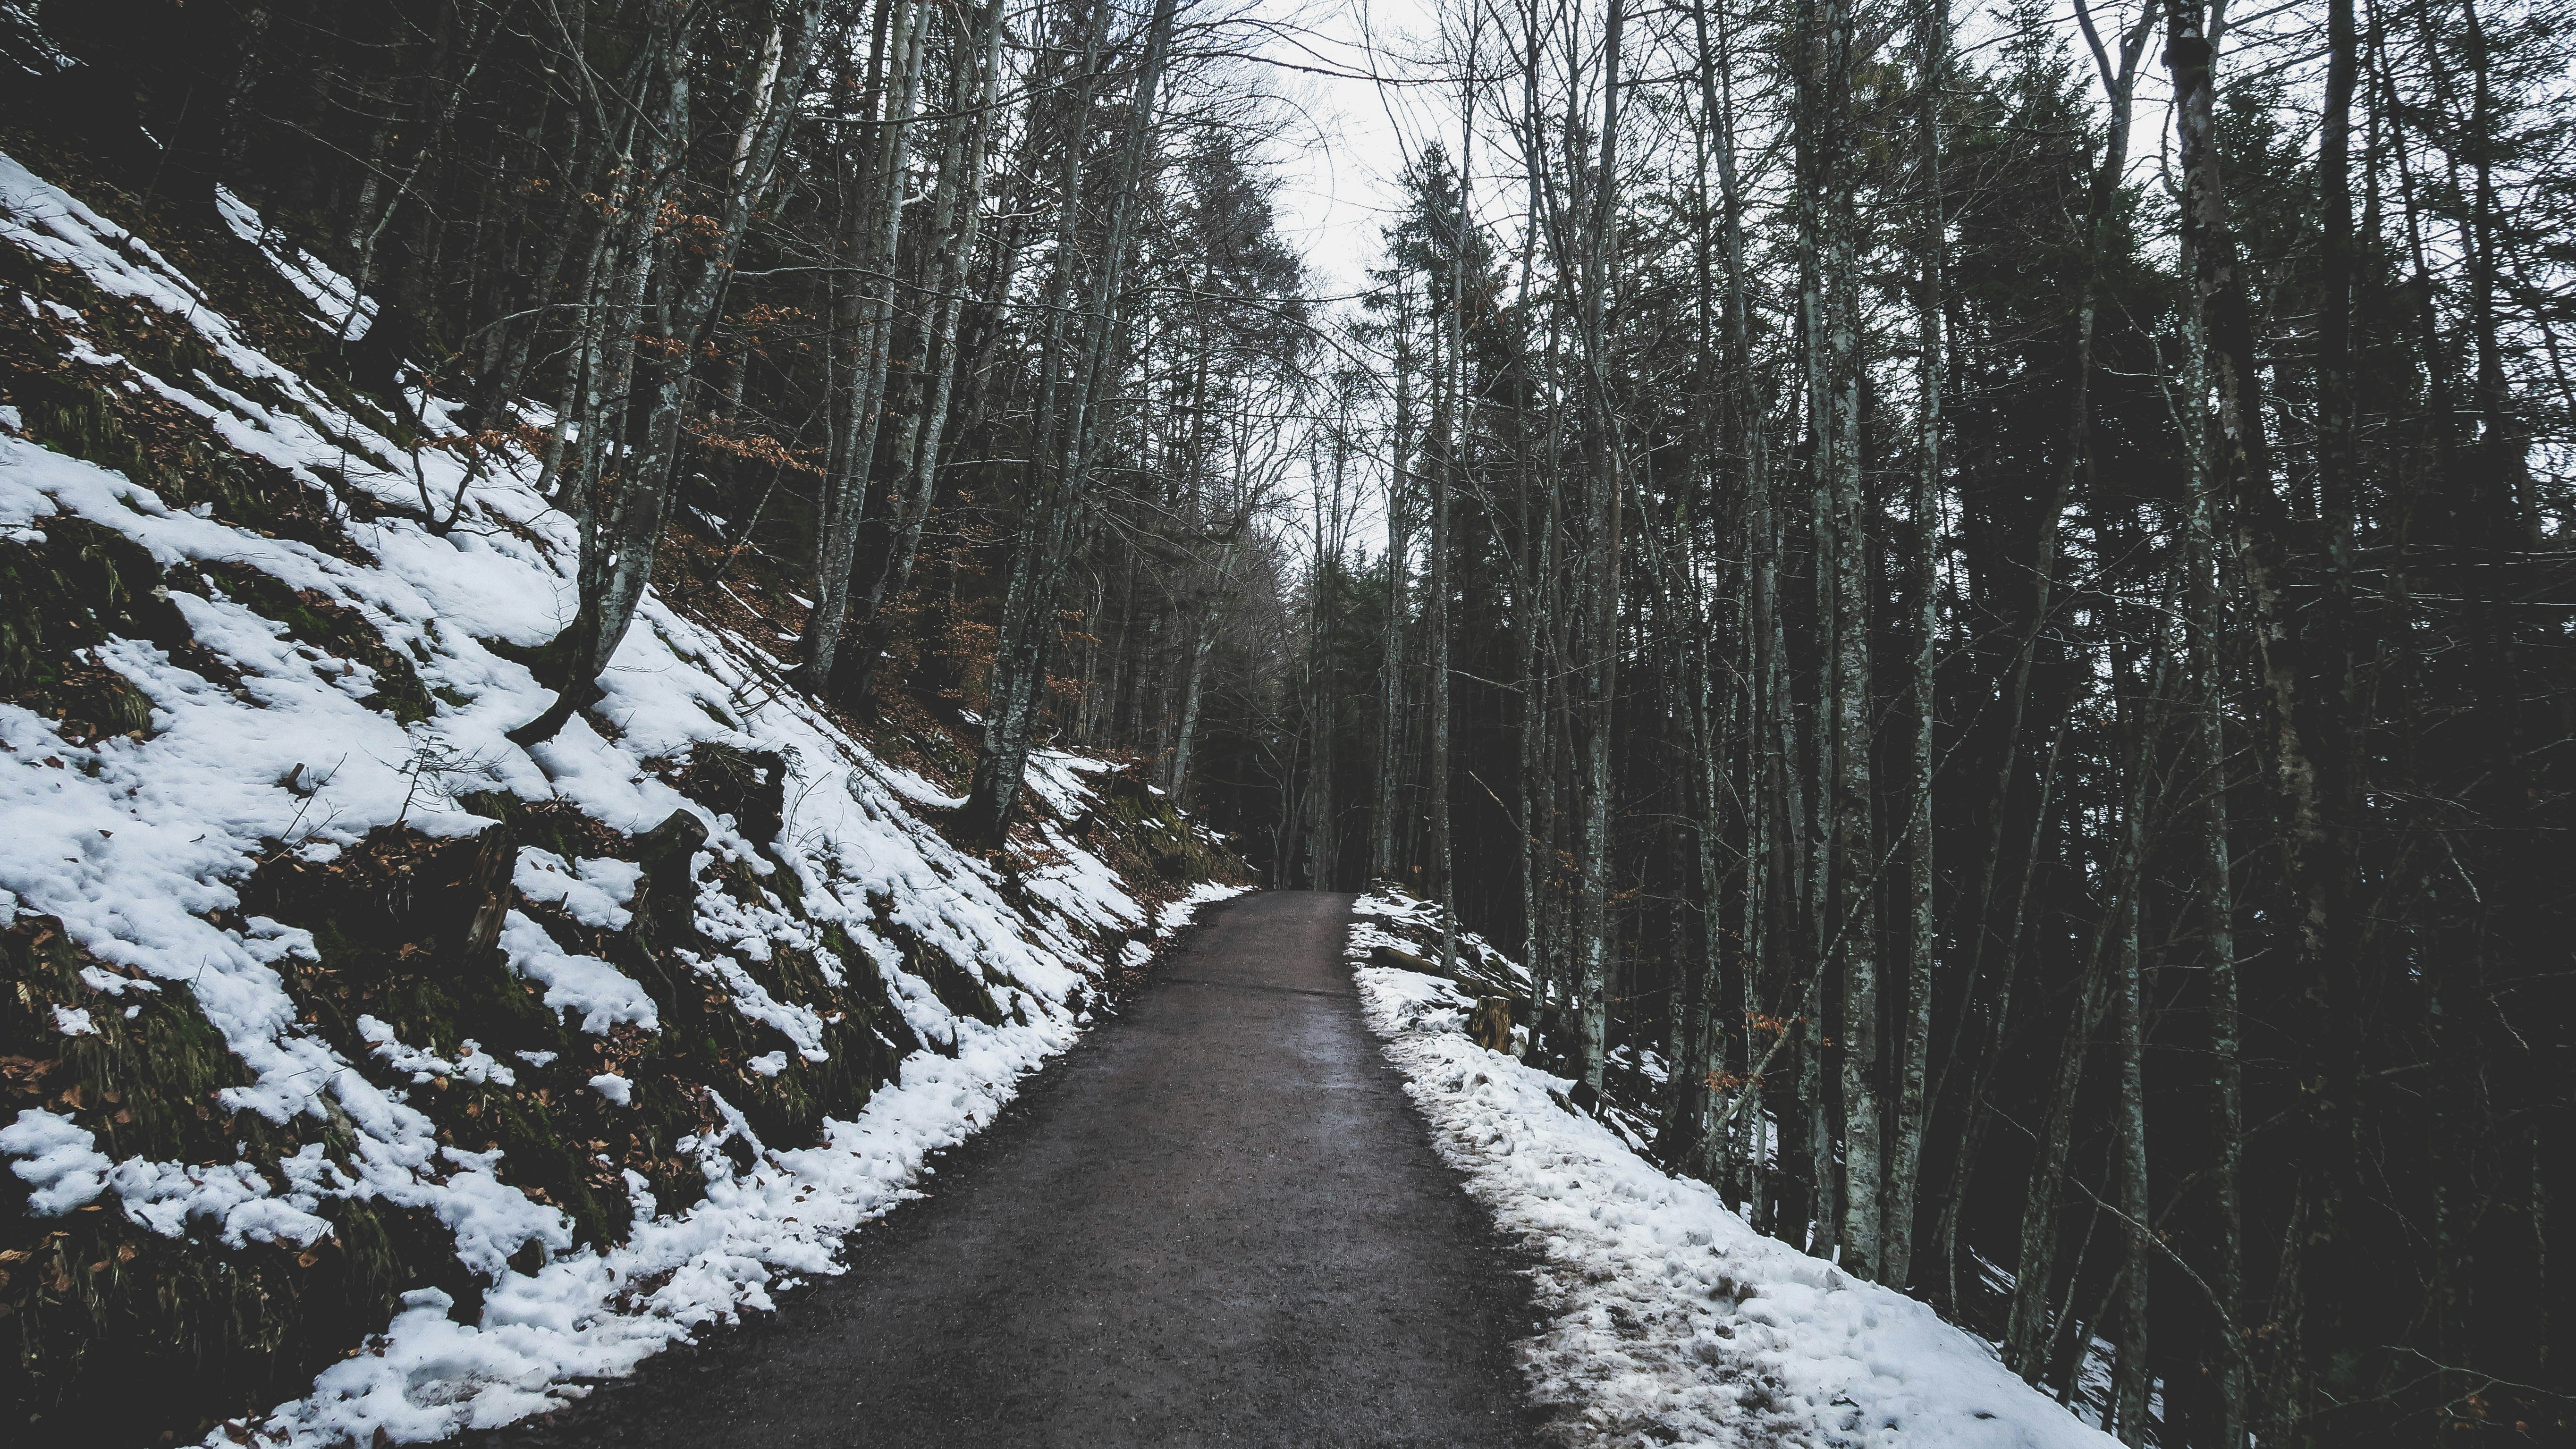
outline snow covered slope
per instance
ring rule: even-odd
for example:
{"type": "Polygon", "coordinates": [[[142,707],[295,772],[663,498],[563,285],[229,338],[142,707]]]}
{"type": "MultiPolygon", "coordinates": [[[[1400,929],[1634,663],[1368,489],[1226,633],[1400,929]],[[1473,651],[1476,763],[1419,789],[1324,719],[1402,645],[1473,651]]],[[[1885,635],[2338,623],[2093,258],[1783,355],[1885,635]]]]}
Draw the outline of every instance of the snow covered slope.
{"type": "Polygon", "coordinates": [[[1852,1277],[1746,1225],[1707,1184],[1670,1176],[1640,1156],[1621,1133],[1563,1105],[1574,1084],[1477,1045],[1464,1034],[1474,999],[1436,975],[1370,963],[1377,946],[1438,930],[1432,907],[1401,893],[1378,892],[1360,902],[1350,944],[1364,1009],[1432,1128],[1435,1144],[1507,1232],[1532,1250],[1543,1328],[1519,1348],[1534,1393],[1553,1413],[1557,1440],[1573,1445],[1903,1446],[1907,1449],[2107,1449],[2115,1443],[2006,1370],[1987,1345],[1903,1294],[1852,1277]]]}
{"type": "Polygon", "coordinates": [[[1223,886],[1120,876],[1118,831],[1144,811],[1158,837],[1196,830],[1100,760],[1043,758],[1040,822],[1001,866],[954,848],[934,827],[941,783],[886,761],[776,681],[774,662],[745,634],[650,599],[606,678],[607,699],[533,751],[503,738],[548,701],[516,657],[553,636],[570,613],[574,526],[534,490],[532,461],[501,439],[464,440],[440,398],[377,399],[269,352],[351,329],[354,289],[227,196],[199,272],[0,155],[0,984],[0,1339],[0,1437],[108,1442],[172,1429],[216,1443],[420,1442],[522,1416],[833,1265],[839,1237],[908,1196],[926,1155],[987,1123],[1020,1076],[1074,1040],[1102,976],[1223,886]]]}

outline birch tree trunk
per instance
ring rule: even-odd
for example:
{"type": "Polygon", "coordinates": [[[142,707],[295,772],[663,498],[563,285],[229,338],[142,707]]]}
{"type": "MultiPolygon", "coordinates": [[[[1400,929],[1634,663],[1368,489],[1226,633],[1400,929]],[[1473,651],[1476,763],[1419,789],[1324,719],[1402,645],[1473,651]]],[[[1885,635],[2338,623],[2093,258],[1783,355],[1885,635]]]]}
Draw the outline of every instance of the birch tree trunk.
{"type": "MultiPolygon", "coordinates": [[[[1745,232],[1745,202],[1735,147],[1735,113],[1731,93],[1708,90],[1713,69],[1732,80],[1731,48],[1721,36],[1722,68],[1710,65],[1704,3],[1694,8],[1702,45],[1703,108],[1716,117],[1710,158],[1721,196],[1729,407],[1741,451],[1749,550],[1742,725],[1747,803],[1743,835],[1748,850],[1735,1033],[1743,1083],[1725,1118],[1740,1134],[1755,1227],[1778,1232],[1769,1170],[1770,1128],[1765,1118],[1763,1062],[1767,1057],[1756,1022],[1762,1007],[1793,966],[1782,954],[1795,935],[1783,922],[1781,885],[1795,880],[1794,851],[1786,830],[1798,807],[1790,799],[1790,761],[1780,748],[1787,735],[1784,627],[1778,607],[1781,528],[1775,507],[1768,418],[1753,371],[1751,294],[1745,232]]],[[[1788,1160],[1790,1144],[1783,1133],[1782,1158],[1788,1160]]]]}
{"type": "MultiPolygon", "coordinates": [[[[1820,1252],[1833,1253],[1858,1277],[1877,1273],[1882,1187],[1871,733],[1868,705],[1870,586],[1861,464],[1857,226],[1844,139],[1854,44],[1852,17],[1846,0],[1819,0],[1804,7],[1796,132],[1799,169],[1799,232],[1815,528],[1817,602],[1825,656],[1818,710],[1816,836],[1820,850],[1809,880],[1818,948],[1831,954],[1820,966],[1839,969],[1840,1032],[1828,1026],[1832,1003],[1821,970],[1810,993],[1818,1037],[1837,1036],[1842,1182],[1831,1214],[1819,1207],[1820,1252]]],[[[1833,1123],[1821,1061],[1810,1106],[1818,1118],[1815,1152],[1820,1194],[1831,1190],[1833,1123]]]]}
{"type": "Polygon", "coordinates": [[[1413,438],[1410,383],[1411,318],[1401,282],[1397,287],[1393,384],[1394,428],[1389,465],[1387,506],[1386,596],[1380,668],[1381,709],[1377,759],[1376,797],[1371,820],[1370,872],[1372,880],[1392,879],[1396,868],[1396,825],[1402,781],[1403,675],[1409,588],[1407,501],[1413,438]]]}
{"type": "Polygon", "coordinates": [[[1906,836],[1909,941],[1904,1034],[1895,1053],[1898,1102],[1882,1215],[1885,1238],[1881,1280],[1903,1289],[1911,1280],[1917,1187],[1927,1114],[1926,1083],[1937,947],[1932,797],[1934,779],[1939,557],[1942,539],[1941,514],[1944,272],[1947,232],[1941,168],[1941,86],[1947,66],[1949,15],[1946,0],[1923,0],[1919,39],[1921,100],[1920,171],[1924,217],[1918,321],[1918,464],[1909,506],[1914,528],[1913,586],[1916,592],[1911,801],[1906,836]]]}
{"type": "Polygon", "coordinates": [[[1441,908],[1440,962],[1445,973],[1454,970],[1456,954],[1456,896],[1452,840],[1451,763],[1451,508],[1459,477],[1466,381],[1467,242],[1472,219],[1471,171],[1474,112],[1475,32],[1471,36],[1466,68],[1471,81],[1462,95],[1458,212],[1448,246],[1449,287],[1445,307],[1449,339],[1443,387],[1447,400],[1440,414],[1442,463],[1436,479],[1431,546],[1431,747],[1428,771],[1433,792],[1431,807],[1432,848],[1441,908]]]}
{"type": "MultiPolygon", "coordinates": [[[[805,0],[782,18],[784,60],[771,85],[748,97],[750,135],[742,166],[729,180],[711,236],[702,239],[692,266],[683,270],[672,244],[651,239],[663,202],[677,182],[689,134],[692,35],[685,28],[669,31],[662,113],[645,188],[636,196],[624,261],[630,280],[616,315],[632,320],[641,313],[647,268],[658,252],[665,299],[648,374],[650,407],[641,449],[629,456],[611,500],[585,513],[576,618],[553,646],[549,683],[558,698],[538,717],[508,733],[523,746],[550,738],[598,693],[596,681],[626,634],[651,578],[661,523],[679,461],[683,417],[695,361],[713,324],[753,210],[770,182],[792,115],[823,0],[805,0]]],[[[597,479],[598,453],[587,447],[590,479],[597,479]]],[[[609,394],[621,411],[626,403],[622,386],[609,394]]],[[[630,379],[639,370],[630,362],[623,370],[630,379]]]]}
{"type": "Polygon", "coordinates": [[[1541,673],[1541,635],[1552,631],[1546,606],[1554,566],[1553,536],[1533,488],[1526,456],[1519,469],[1521,567],[1515,604],[1520,694],[1518,718],[1516,798],[1522,835],[1518,853],[1523,959],[1544,1002],[1552,975],[1541,898],[1552,871],[1540,812],[1553,813],[1552,782],[1545,765],[1552,681],[1541,673]]]}
{"type": "MultiPolygon", "coordinates": [[[[2236,1334],[2244,1309],[2243,1222],[2240,1182],[2243,1129],[2238,972],[2227,797],[2226,690],[2217,642],[2222,625],[2223,595],[2218,572],[2216,513],[2203,404],[2208,394],[2205,350],[2198,327],[2186,322],[2183,395],[2190,401],[2181,420],[2192,470],[2191,510],[2185,539],[2187,660],[2193,706],[2192,730],[2200,803],[2197,839],[2208,978],[2208,1034],[2213,1160],[2210,1166],[2218,1234],[2215,1290],[2223,1334],[2236,1334]]],[[[2245,1449],[2250,1415],[2244,1343],[2230,1341],[2215,1366],[2220,1408],[2219,1449],[2245,1449]]],[[[2182,263],[2187,275],[2195,263],[2187,248],[2182,263]]]]}
{"type": "Polygon", "coordinates": [[[1599,1099],[1606,1062],[1609,963],[1613,925],[1609,917],[1610,823],[1616,785],[1611,766],[1611,732],[1619,640],[1622,485],[1618,411],[1608,369],[1605,319],[1617,212],[1620,75],[1626,0],[1610,0],[1602,53],[1602,106],[1598,170],[1592,181],[1591,214],[1585,242],[1581,339],[1589,396],[1586,520],[1591,557],[1577,582],[1578,615],[1585,655],[1575,679],[1581,694],[1575,708],[1578,794],[1583,811],[1575,924],[1578,1024],[1573,1075],[1587,1107],[1599,1099]]]}
{"type": "MultiPolygon", "coordinates": [[[[1833,749],[1836,775],[1834,840],[1835,932],[1841,939],[1842,1022],[1841,1067],[1845,1168],[1843,1265],[1860,1277],[1873,1278],[1879,1274],[1883,1159],[1879,1027],[1875,837],[1872,755],[1874,731],[1870,700],[1870,609],[1872,585],[1860,448],[1859,278],[1850,191],[1838,195],[1832,242],[1832,316],[1830,326],[1834,388],[1831,413],[1835,632],[1833,749]]],[[[1847,19],[1837,67],[1848,70],[1847,19]]]]}
{"type": "Polygon", "coordinates": [[[635,453],[624,450],[642,319],[662,248],[653,235],[661,206],[679,178],[689,109],[688,36],[657,19],[640,50],[635,100],[658,100],[654,124],[635,128],[649,143],[625,158],[631,184],[613,195],[611,206],[624,206],[598,311],[599,329],[586,343],[579,452],[562,485],[579,522],[575,615],[539,658],[534,672],[557,695],[545,711],[507,734],[522,747],[551,739],[576,712],[598,698],[597,676],[629,621],[619,608],[640,597],[639,561],[648,570],[661,502],[638,476],[612,477],[612,460],[633,468],[635,453]]]}
{"type": "MultiPolygon", "coordinates": [[[[2122,1238],[2127,1245],[2120,1274],[2119,1309],[2111,1410],[2120,1440],[2134,1449],[2147,1441],[2146,1411],[2151,1381],[2148,1314],[2151,1267],[2147,1132],[2143,1072],[2147,987],[2140,939],[2142,910],[2138,891],[2133,884],[2120,903],[2119,940],[2115,997],[2117,1084],[2114,1139],[2122,1238]]],[[[2143,811],[2133,809],[2127,816],[2122,851],[2134,870],[2146,851],[2143,811]]],[[[2144,767],[2150,755],[2144,741],[2152,727],[2156,701],[2151,698],[2136,705],[2139,761],[2144,767]]]]}
{"type": "MultiPolygon", "coordinates": [[[[1532,1036],[1533,1048],[1558,999],[1552,988],[1559,964],[1549,932],[1556,796],[1549,746],[1558,688],[1553,667],[1543,672],[1540,662],[1558,657],[1542,643],[1555,639],[1556,531],[1558,500],[1551,455],[1540,457],[1538,442],[1552,435],[1527,423],[1543,391],[1535,357],[1524,351],[1517,380],[1516,465],[1520,510],[1522,569],[1515,609],[1519,629],[1520,705],[1517,796],[1523,835],[1520,854],[1520,893],[1524,962],[1532,974],[1539,1010],[1532,1036]]],[[[1542,168],[1534,163],[1540,120],[1538,77],[1543,41],[1537,0],[1528,0],[1523,10],[1522,106],[1518,130],[1527,182],[1526,216],[1514,303],[1515,315],[1528,315],[1544,190],[1542,168]]]]}

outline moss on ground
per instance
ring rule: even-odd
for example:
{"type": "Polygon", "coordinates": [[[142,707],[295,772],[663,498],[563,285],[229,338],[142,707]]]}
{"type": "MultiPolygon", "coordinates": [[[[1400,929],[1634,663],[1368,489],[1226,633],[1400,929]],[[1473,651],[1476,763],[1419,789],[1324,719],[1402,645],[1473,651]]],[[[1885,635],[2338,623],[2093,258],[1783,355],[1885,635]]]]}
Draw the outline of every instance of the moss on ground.
{"type": "Polygon", "coordinates": [[[1175,799],[1149,785],[1140,768],[1131,765],[1093,779],[1096,805],[1072,824],[1075,836],[1102,853],[1111,865],[1132,880],[1156,879],[1171,884],[1199,881],[1249,882],[1248,868],[1234,853],[1180,813],[1175,799]]]}
{"type": "Polygon", "coordinates": [[[197,648],[184,618],[162,590],[163,572],[145,548],[114,531],[75,517],[41,519],[41,543],[0,537],[0,596],[11,604],[0,616],[0,697],[48,717],[66,738],[82,743],[109,735],[147,736],[151,728],[151,699],[122,675],[98,663],[86,652],[112,638],[142,638],[202,669],[222,672],[211,656],[197,648]]]}
{"type": "MultiPolygon", "coordinates": [[[[25,1214],[25,1185],[0,1176],[0,1354],[0,1402],[33,1443],[141,1442],[159,1431],[204,1432],[216,1418],[290,1396],[329,1360],[388,1319],[402,1290],[433,1281],[471,1290],[440,1226],[422,1214],[371,1203],[333,1202],[322,1212],[334,1231],[309,1248],[255,1243],[227,1249],[200,1220],[180,1240],[160,1236],[102,1203],[58,1219],[25,1214]]],[[[38,1107],[73,1118],[109,1157],[200,1163],[247,1161],[268,1170],[315,1141],[344,1163],[352,1140],[345,1122],[302,1116],[283,1126],[225,1107],[220,1093],[250,1080],[181,982],[153,982],[103,996],[81,980],[84,970],[133,982],[136,974],[93,959],[50,917],[23,917],[0,935],[0,1108],[38,1107]],[[70,1036],[56,1029],[55,1008],[87,1009],[97,1031],[70,1036]]]]}
{"type": "Polygon", "coordinates": [[[250,564],[229,560],[208,560],[179,571],[173,587],[183,587],[190,571],[222,590],[228,598],[283,626],[290,637],[343,660],[365,666],[373,674],[376,688],[360,701],[409,725],[431,717],[436,706],[409,656],[387,643],[379,629],[358,610],[314,589],[299,590],[250,564]]]}

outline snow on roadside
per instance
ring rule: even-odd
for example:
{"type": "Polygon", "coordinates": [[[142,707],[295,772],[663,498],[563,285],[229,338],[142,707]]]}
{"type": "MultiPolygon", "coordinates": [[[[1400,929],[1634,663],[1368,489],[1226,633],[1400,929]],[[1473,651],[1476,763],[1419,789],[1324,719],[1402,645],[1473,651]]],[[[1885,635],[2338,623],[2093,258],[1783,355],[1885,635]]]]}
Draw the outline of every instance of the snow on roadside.
{"type": "Polygon", "coordinates": [[[1532,1251],[1541,1332],[1518,1347],[1534,1396],[1556,1412],[1560,1439],[1585,1446],[1778,1444],[1926,1449],[2103,1449],[2115,1443],[2006,1370],[1982,1340],[1942,1320],[1927,1306],[1755,1232],[1706,1184],[1665,1174],[1604,1125],[1563,1104],[1574,1084],[1477,1045],[1462,1033],[1473,999],[1433,975],[1370,965],[1371,915],[1414,913],[1414,903],[1372,895],[1355,919],[1351,949],[1364,1011],[1431,1127],[1435,1144],[1505,1231],[1532,1251]]]}
{"type": "Polygon", "coordinates": [[[1202,882],[1194,886],[1182,896],[1166,904],[1157,912],[1155,926],[1158,939],[1171,936],[1190,923],[1202,907],[1243,894],[1247,888],[1214,882],[1202,882]]]}
{"type": "MultiPolygon", "coordinates": [[[[1381,890],[1364,895],[1354,905],[1348,952],[1352,959],[1367,963],[1377,948],[1386,947],[1402,953],[1425,958],[1436,955],[1442,927],[1439,905],[1398,890],[1381,890]]],[[[1474,931],[1459,930],[1452,940],[1459,967],[1485,984],[1525,999],[1534,990],[1528,971],[1474,931]]]]}
{"type": "MultiPolygon", "coordinates": [[[[454,1234],[456,1257],[493,1282],[475,1319],[456,1322],[445,1292],[415,1290],[386,1330],[319,1375],[310,1394],[208,1436],[208,1445],[314,1446],[438,1440],[547,1409],[702,1328],[770,1307],[782,1287],[836,1271],[840,1238],[909,1197],[928,1157],[988,1124],[1025,1075],[1079,1036],[1073,1004],[1110,943],[1147,928],[1148,907],[1100,860],[1048,826],[1046,864],[1018,882],[943,840],[921,811],[948,802],[794,696],[765,687],[747,644],[648,597],[593,714],[528,752],[504,736],[550,698],[527,671],[481,642],[541,643],[569,613],[573,524],[534,491],[532,465],[500,458],[479,478],[450,452],[408,452],[247,341],[180,269],[148,244],[0,154],[0,242],[75,269],[103,293],[161,311],[271,398],[261,403],[206,376],[164,377],[87,345],[67,307],[67,363],[187,409],[227,442],[323,493],[329,480],[397,507],[464,497],[466,526],[440,536],[397,512],[349,527],[349,557],[228,525],[109,470],[0,434],[0,530],[33,547],[50,519],[76,518],[125,535],[176,576],[245,567],[356,612],[413,659],[437,707],[409,726],[369,703],[369,672],[300,642],[214,582],[169,596],[198,642],[242,677],[220,688],[149,643],[123,638],[88,652],[152,700],[152,730],[78,746],[29,709],[0,703],[0,927],[22,911],[56,917],[85,951],[134,975],[93,972],[94,1008],[58,1013],[59,1031],[91,1031],[116,994],[181,980],[252,1078],[223,1102],[279,1122],[346,1118],[356,1139],[345,1165],[315,1146],[278,1164],[112,1161],[74,1118],[31,1107],[0,1127],[0,1163],[32,1189],[29,1211],[49,1217],[97,1204],[172,1238],[209,1218],[224,1242],[313,1242],[329,1230],[315,1210],[335,1196],[427,1209],[454,1234]],[[507,1080],[513,1068],[487,1057],[461,1065],[402,1043],[382,1021],[361,1028],[374,1060],[353,1062],[300,1025],[279,965],[315,950],[310,934],[261,918],[224,926],[254,858],[280,840],[321,861],[397,819],[439,838],[485,829],[452,796],[476,788],[568,801],[590,817],[635,832],[686,808],[709,829],[693,876],[727,861],[794,875],[804,915],[740,901],[701,881],[697,926],[729,952],[692,961],[742,1015],[777,1028],[809,1060],[819,1051],[813,1006],[775,998],[742,968],[782,940],[815,952],[826,974],[876,972],[927,1047],[818,1143],[761,1143],[742,1113],[708,1090],[724,1128],[677,1144],[706,1173],[708,1196],[683,1212],[658,1211],[642,1175],[626,1174],[636,1227],[625,1243],[575,1248],[567,1216],[502,1181],[497,1157],[440,1145],[431,1118],[380,1077],[451,1074],[507,1080]],[[762,842],[679,794],[650,767],[708,743],[779,753],[789,764],[784,828],[762,842]],[[950,1013],[879,924],[879,916],[924,946],[985,969],[1006,1015],[998,1026],[950,1013]],[[837,925],[856,949],[837,958],[816,932],[837,925]]],[[[582,1030],[659,1029],[651,996],[608,961],[565,952],[526,913],[512,912],[500,937],[513,967],[582,1030]]],[[[619,923],[637,884],[634,866],[527,851],[518,864],[521,893],[595,926],[619,923]]],[[[372,306],[227,195],[224,215],[335,328],[363,322],[372,306]]],[[[1050,753],[1039,764],[1046,798],[1075,805],[1104,766],[1050,753]]],[[[1205,888],[1152,923],[1166,936],[1213,893],[1205,888]]],[[[431,431],[447,430],[447,404],[414,394],[431,431]]],[[[630,1084],[610,1073],[589,1087],[622,1106],[630,1084]]],[[[776,1051],[744,1065],[767,1076],[789,1067],[776,1051]]]]}

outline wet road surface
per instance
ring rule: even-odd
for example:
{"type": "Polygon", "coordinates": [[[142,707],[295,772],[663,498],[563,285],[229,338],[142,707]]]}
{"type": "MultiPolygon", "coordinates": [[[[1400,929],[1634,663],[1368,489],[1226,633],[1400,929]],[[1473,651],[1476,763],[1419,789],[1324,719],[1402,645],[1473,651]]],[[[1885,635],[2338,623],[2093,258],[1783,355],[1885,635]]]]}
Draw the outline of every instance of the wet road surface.
{"type": "Polygon", "coordinates": [[[930,1193],[856,1236],[848,1275],[787,1298],[778,1316],[648,1362],[637,1377],[543,1423],[475,1440],[493,1446],[884,1446],[1522,1446],[1532,1432],[1505,1343],[1529,1324],[1525,1289],[1485,1219],[1438,1160],[1358,1008],[1342,950],[1352,896],[1270,892],[1208,908],[1113,1018],[1033,1080],[991,1128],[941,1160],[930,1193]]]}

